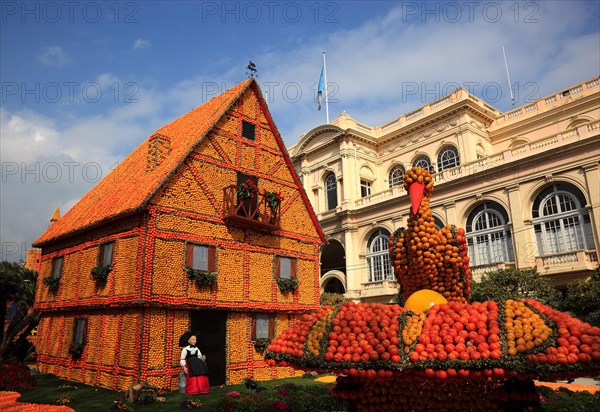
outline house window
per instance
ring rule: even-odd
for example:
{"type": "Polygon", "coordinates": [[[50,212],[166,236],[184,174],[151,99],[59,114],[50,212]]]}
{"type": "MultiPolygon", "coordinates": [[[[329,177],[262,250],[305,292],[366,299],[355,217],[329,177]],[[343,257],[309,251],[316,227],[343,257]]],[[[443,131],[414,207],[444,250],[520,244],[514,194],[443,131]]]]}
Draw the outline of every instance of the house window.
{"type": "Polygon", "coordinates": [[[424,155],[423,155],[419,157],[413,162],[413,167],[420,167],[424,169],[430,171],[428,172],[433,173],[433,168],[431,164],[431,162],[428,156],[424,155]]]}
{"type": "Polygon", "coordinates": [[[438,172],[448,169],[456,167],[460,165],[460,160],[458,150],[453,146],[447,146],[443,148],[438,157],[438,172]]]}
{"type": "Polygon", "coordinates": [[[52,263],[51,276],[55,278],[60,278],[62,275],[62,270],[64,259],[63,255],[52,259],[52,263]]]}
{"type": "Polygon", "coordinates": [[[570,184],[556,184],[542,191],[535,199],[532,212],[534,230],[538,246],[538,256],[587,249],[595,249],[591,223],[589,213],[585,207],[586,201],[582,191],[570,184]]]}
{"type": "Polygon", "coordinates": [[[373,233],[369,239],[367,245],[367,257],[369,276],[368,282],[377,282],[386,279],[394,279],[392,268],[389,258],[389,238],[390,234],[387,230],[381,229],[373,233]]]}
{"type": "Polygon", "coordinates": [[[252,319],[251,340],[264,339],[272,339],[275,334],[275,320],[273,316],[268,314],[264,314],[255,314],[252,319]]]}
{"type": "Polygon", "coordinates": [[[366,197],[371,195],[371,182],[363,180],[362,179],[360,184],[361,186],[361,197],[366,197]]]}
{"type": "Polygon", "coordinates": [[[74,324],[73,328],[72,343],[77,345],[86,343],[87,337],[87,318],[75,318],[74,324]]]}
{"type": "Polygon", "coordinates": [[[325,180],[325,186],[327,206],[327,210],[331,210],[337,208],[337,183],[335,175],[336,174],[330,173],[325,180]]]}
{"type": "Polygon", "coordinates": [[[276,278],[287,279],[297,279],[297,260],[293,258],[282,257],[280,256],[276,256],[276,263],[275,274],[276,278]]]}
{"type": "Polygon", "coordinates": [[[100,266],[112,266],[113,256],[114,242],[109,242],[101,245],[100,244],[97,263],[100,266]]]}
{"type": "Polygon", "coordinates": [[[486,202],[473,210],[468,216],[466,228],[469,251],[472,266],[486,265],[495,263],[506,262],[514,262],[514,254],[510,230],[507,213],[502,206],[494,202],[486,202]]]}
{"type": "Polygon", "coordinates": [[[251,140],[255,140],[255,131],[256,127],[255,125],[251,123],[246,121],[242,121],[242,136],[247,139],[251,140]]]}
{"type": "Polygon", "coordinates": [[[404,174],[405,172],[403,167],[398,165],[392,168],[389,174],[388,178],[389,188],[402,185],[403,184],[403,180],[404,174]]]}
{"type": "Polygon", "coordinates": [[[216,248],[213,246],[200,245],[191,243],[186,243],[186,267],[190,267],[195,270],[210,272],[216,272],[216,248]]]}

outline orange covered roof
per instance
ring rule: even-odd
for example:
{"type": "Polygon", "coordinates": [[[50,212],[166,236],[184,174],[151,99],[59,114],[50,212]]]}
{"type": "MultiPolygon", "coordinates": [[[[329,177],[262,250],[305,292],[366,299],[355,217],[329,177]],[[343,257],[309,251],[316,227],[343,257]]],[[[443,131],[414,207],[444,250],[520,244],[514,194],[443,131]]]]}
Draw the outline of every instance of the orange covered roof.
{"type": "Polygon", "coordinates": [[[100,223],[131,214],[140,210],[194,148],[199,141],[211,130],[216,123],[251,84],[254,80],[248,79],[186,114],[159,129],[141,144],[130,154],[111,172],[86,194],[63,216],[52,224],[32,245],[39,246],[66,235],[92,227],[100,223]],[[170,151],[155,169],[147,172],[146,168],[149,142],[156,133],[170,138],[170,151]]]}

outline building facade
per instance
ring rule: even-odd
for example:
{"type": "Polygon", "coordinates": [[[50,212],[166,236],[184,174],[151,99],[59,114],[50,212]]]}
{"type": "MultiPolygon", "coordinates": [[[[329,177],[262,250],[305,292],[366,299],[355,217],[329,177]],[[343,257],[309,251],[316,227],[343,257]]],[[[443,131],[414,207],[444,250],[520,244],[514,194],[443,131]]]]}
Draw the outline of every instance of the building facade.
{"type": "Polygon", "coordinates": [[[261,351],[254,343],[283,333],[301,314],[319,308],[319,246],[326,241],[255,81],[251,78],[160,129],[149,137],[63,216],[55,219],[33,246],[41,248],[40,271],[35,307],[41,311],[37,346],[39,369],[63,378],[123,390],[135,381],[176,390],[180,371],[178,340],[186,330],[200,331],[198,345],[207,358],[211,385],[240,382],[249,376],[261,380],[295,375],[294,369],[266,365],[261,351]],[[279,283],[293,286],[286,290],[279,283]]]}
{"type": "Polygon", "coordinates": [[[389,234],[406,225],[409,212],[409,199],[402,186],[403,173],[412,166],[426,167],[434,174],[435,186],[430,206],[437,225],[453,224],[466,229],[474,279],[488,271],[504,268],[535,268],[560,288],[574,279],[588,276],[597,265],[600,242],[600,79],[595,78],[505,113],[498,110],[462,89],[377,127],[366,126],[342,112],[332,123],[319,126],[302,136],[299,142],[288,151],[329,242],[321,251],[321,292],[342,292],[354,300],[388,302],[394,301],[398,289],[388,257],[389,234]]]}

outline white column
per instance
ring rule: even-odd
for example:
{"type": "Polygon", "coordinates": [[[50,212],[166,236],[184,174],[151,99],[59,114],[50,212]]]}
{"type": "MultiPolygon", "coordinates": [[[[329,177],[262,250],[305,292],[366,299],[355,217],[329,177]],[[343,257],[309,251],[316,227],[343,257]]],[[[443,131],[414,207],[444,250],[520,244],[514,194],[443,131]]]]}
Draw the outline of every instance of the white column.
{"type": "Polygon", "coordinates": [[[520,269],[525,268],[531,268],[536,266],[536,262],[535,258],[538,254],[538,247],[533,233],[532,220],[523,218],[531,213],[524,211],[520,194],[520,186],[516,184],[506,188],[508,193],[509,207],[509,213],[511,224],[511,233],[513,240],[513,244],[515,255],[515,261],[516,267],[520,269]]]}
{"type": "Polygon", "coordinates": [[[346,297],[356,300],[360,299],[361,287],[361,283],[365,281],[365,275],[366,271],[358,256],[359,252],[356,236],[359,231],[355,228],[347,228],[344,233],[344,242],[346,257],[346,297]]]}

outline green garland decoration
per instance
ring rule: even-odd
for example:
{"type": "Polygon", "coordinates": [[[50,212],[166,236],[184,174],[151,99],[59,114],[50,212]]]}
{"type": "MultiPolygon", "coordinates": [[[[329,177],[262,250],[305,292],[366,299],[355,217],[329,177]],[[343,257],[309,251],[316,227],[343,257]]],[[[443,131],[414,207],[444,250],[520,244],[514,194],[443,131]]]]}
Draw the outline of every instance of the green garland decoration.
{"type": "Polygon", "coordinates": [[[207,286],[212,287],[216,283],[217,279],[217,272],[209,272],[200,270],[196,270],[190,267],[186,267],[186,271],[189,279],[195,282],[199,287],[207,286]]]}
{"type": "Polygon", "coordinates": [[[44,278],[43,282],[48,286],[51,293],[55,294],[58,292],[60,284],[60,278],[58,277],[51,276],[44,278]]]}
{"type": "Polygon", "coordinates": [[[277,278],[277,283],[279,288],[282,293],[285,293],[296,290],[298,287],[299,282],[295,279],[285,278],[277,278]]]}
{"type": "Polygon", "coordinates": [[[91,275],[94,280],[99,283],[105,283],[108,276],[108,275],[112,269],[112,265],[98,265],[91,270],[91,275]]]}

